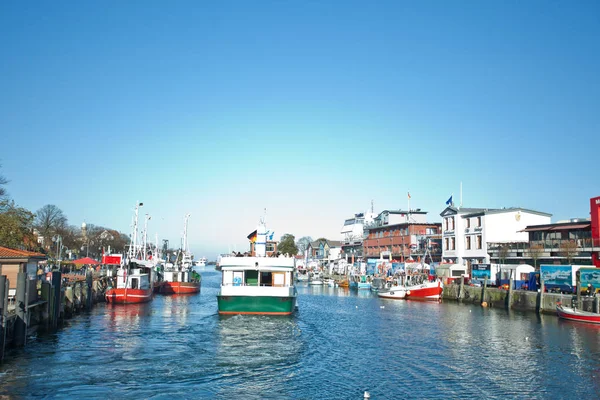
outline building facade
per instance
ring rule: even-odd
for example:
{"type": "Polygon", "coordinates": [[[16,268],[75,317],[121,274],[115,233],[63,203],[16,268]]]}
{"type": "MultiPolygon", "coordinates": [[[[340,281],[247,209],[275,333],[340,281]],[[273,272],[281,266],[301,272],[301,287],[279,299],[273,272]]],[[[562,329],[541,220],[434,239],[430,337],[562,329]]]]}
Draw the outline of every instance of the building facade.
{"type": "Polygon", "coordinates": [[[490,248],[500,243],[526,243],[528,239],[528,233],[522,231],[529,225],[550,223],[551,214],[520,208],[487,209],[477,208],[465,208],[449,206],[440,214],[442,218],[442,258],[444,262],[465,265],[470,274],[470,264],[485,264],[493,262],[489,252],[490,248]],[[493,242],[493,246],[487,244],[493,242]]]}
{"type": "Polygon", "coordinates": [[[402,262],[409,260],[419,260],[427,258],[426,262],[439,262],[441,255],[441,223],[427,223],[426,218],[427,213],[418,209],[409,211],[397,210],[386,210],[381,212],[372,223],[365,225],[365,238],[363,243],[365,260],[370,259],[378,259],[383,257],[402,262]]]}

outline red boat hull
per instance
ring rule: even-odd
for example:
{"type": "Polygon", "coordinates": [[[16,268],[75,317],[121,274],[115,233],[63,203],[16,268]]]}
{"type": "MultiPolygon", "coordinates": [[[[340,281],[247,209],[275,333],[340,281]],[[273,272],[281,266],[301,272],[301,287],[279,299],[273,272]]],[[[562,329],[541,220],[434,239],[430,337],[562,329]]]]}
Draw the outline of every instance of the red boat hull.
{"type": "Polygon", "coordinates": [[[111,289],[106,292],[105,296],[107,303],[122,304],[126,304],[143,303],[148,302],[152,300],[152,289],[130,289],[119,288],[115,289],[111,289]]]}
{"type": "Polygon", "coordinates": [[[598,314],[587,312],[577,311],[570,308],[566,308],[561,306],[562,305],[557,305],[556,308],[558,316],[561,318],[573,321],[583,322],[595,324],[600,324],[600,314],[598,314]]]}
{"type": "Polygon", "coordinates": [[[422,287],[424,285],[419,285],[406,288],[406,294],[405,298],[411,300],[409,299],[418,300],[440,300],[443,290],[443,285],[439,282],[435,282],[422,287]]]}
{"type": "Polygon", "coordinates": [[[200,292],[200,282],[164,282],[160,288],[160,294],[192,294],[200,292]]]}

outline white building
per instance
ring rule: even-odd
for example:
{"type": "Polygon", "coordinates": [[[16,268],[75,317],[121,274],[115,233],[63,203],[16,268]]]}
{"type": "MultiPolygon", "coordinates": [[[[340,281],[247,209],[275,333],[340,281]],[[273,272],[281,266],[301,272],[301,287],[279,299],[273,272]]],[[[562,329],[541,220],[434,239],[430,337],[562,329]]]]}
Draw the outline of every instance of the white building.
{"type": "Polygon", "coordinates": [[[490,263],[490,258],[488,254],[488,243],[509,242],[528,242],[528,232],[520,232],[530,225],[550,224],[551,214],[520,208],[487,209],[477,208],[459,208],[450,205],[440,214],[442,218],[442,261],[452,263],[466,265],[469,271],[471,263],[477,263],[481,264],[490,263]]]}

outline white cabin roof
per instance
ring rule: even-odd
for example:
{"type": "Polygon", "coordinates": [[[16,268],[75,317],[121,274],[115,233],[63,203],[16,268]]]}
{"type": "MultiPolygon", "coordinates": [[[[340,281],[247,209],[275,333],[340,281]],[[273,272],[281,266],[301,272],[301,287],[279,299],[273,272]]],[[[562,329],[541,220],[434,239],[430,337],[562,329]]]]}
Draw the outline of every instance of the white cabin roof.
{"type": "Polygon", "coordinates": [[[257,267],[262,270],[269,269],[278,270],[293,269],[295,265],[295,260],[291,257],[222,257],[219,263],[222,270],[229,270],[233,269],[237,270],[250,269],[254,269],[257,267]]]}

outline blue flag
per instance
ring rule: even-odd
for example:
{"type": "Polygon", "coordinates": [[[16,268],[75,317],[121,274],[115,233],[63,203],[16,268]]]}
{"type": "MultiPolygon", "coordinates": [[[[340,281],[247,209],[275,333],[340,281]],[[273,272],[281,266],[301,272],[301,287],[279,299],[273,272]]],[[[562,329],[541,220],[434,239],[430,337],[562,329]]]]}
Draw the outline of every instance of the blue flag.
{"type": "Polygon", "coordinates": [[[445,204],[447,205],[451,205],[452,204],[452,200],[453,196],[451,195],[449,199],[447,200],[445,204]]]}

